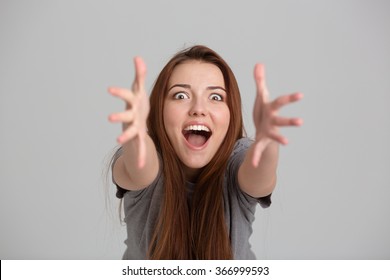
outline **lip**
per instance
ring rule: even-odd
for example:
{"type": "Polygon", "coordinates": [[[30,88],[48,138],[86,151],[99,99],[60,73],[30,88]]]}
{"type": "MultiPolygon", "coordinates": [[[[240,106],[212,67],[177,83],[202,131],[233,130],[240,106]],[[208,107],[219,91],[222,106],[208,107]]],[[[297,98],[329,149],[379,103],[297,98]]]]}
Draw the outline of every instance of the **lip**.
{"type": "Polygon", "coordinates": [[[184,136],[183,132],[182,135],[185,143],[187,147],[191,149],[191,150],[198,151],[205,149],[208,145],[210,138],[211,140],[212,134],[212,130],[208,124],[204,122],[190,121],[192,122],[185,123],[182,129],[182,131],[187,127],[193,125],[201,125],[205,126],[210,130],[211,134],[210,136],[204,144],[204,145],[197,147],[199,146],[194,146],[190,144],[184,136]]]}

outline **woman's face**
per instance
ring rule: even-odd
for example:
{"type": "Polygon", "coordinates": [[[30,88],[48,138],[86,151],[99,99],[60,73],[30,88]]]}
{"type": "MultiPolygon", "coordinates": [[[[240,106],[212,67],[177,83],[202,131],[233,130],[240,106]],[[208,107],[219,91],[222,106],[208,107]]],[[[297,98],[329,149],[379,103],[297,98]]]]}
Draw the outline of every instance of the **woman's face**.
{"type": "Polygon", "coordinates": [[[165,129],[170,140],[183,166],[187,180],[191,180],[199,173],[200,169],[207,165],[216,153],[225,138],[230,122],[230,112],[226,101],[227,95],[223,75],[219,68],[213,64],[193,60],[183,63],[176,66],[170,78],[168,85],[168,92],[165,99],[165,104],[163,113],[165,129]]]}

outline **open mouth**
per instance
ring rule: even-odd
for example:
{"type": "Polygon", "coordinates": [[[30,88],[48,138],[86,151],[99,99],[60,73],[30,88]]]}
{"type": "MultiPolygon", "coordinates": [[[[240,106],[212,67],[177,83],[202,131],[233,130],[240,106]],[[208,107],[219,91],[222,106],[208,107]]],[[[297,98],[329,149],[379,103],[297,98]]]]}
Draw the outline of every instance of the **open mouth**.
{"type": "Polygon", "coordinates": [[[189,144],[195,147],[202,147],[208,140],[211,136],[212,134],[211,130],[207,127],[203,125],[189,125],[182,132],[184,136],[189,144]]]}

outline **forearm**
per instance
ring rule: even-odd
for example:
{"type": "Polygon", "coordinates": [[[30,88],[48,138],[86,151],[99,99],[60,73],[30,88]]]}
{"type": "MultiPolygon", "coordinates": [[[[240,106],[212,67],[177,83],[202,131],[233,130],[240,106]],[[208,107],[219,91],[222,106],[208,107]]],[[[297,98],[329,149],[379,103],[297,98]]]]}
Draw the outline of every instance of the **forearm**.
{"type": "Polygon", "coordinates": [[[159,166],[159,161],[155,145],[149,135],[146,135],[145,140],[145,162],[142,168],[139,166],[138,161],[140,149],[139,150],[138,138],[135,138],[123,144],[123,153],[118,159],[114,166],[114,180],[123,188],[131,190],[136,190],[144,188],[152,183],[158,174],[159,166]]]}
{"type": "Polygon", "coordinates": [[[238,175],[238,179],[240,187],[244,192],[254,197],[263,197],[270,194],[274,190],[276,183],[276,173],[278,161],[279,149],[279,144],[273,141],[264,144],[265,147],[261,154],[260,161],[256,168],[252,161],[255,150],[255,143],[251,145],[246,154],[243,162],[239,169],[238,175]]]}

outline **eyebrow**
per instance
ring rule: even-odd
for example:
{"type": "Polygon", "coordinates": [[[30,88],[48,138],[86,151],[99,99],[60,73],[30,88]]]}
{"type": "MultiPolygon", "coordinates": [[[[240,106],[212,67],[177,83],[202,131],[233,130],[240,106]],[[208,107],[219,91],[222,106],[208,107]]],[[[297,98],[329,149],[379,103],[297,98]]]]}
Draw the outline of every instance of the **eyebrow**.
{"type": "MultiPolygon", "coordinates": [[[[191,89],[191,86],[187,84],[176,84],[171,87],[170,87],[168,91],[170,91],[172,88],[177,87],[181,87],[189,89],[191,89]]],[[[209,86],[205,89],[211,90],[215,90],[218,89],[222,90],[226,92],[226,89],[222,88],[224,87],[216,86],[209,86]]]]}

